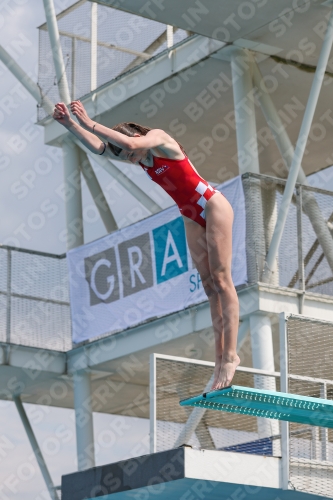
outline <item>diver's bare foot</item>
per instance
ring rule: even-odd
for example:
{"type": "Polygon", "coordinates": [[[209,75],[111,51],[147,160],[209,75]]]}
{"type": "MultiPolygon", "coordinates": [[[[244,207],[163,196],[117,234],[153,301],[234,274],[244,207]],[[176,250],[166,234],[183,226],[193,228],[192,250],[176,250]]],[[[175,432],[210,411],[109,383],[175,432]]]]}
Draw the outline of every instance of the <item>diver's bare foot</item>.
{"type": "MultiPolygon", "coordinates": [[[[240,357],[236,354],[236,355],[232,360],[226,359],[222,359],[220,366],[220,372],[218,378],[214,377],[214,381],[211,390],[222,389],[222,388],[230,386],[235,373],[235,371],[240,362],[240,357]]],[[[217,363],[215,367],[216,369],[217,363]]]]}

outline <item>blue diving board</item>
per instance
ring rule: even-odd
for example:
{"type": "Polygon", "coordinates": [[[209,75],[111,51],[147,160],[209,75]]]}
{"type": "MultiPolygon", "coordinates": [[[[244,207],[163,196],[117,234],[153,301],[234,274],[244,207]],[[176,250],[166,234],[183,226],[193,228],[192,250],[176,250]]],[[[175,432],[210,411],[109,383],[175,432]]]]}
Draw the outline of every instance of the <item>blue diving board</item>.
{"type": "Polygon", "coordinates": [[[333,428],[333,401],[329,400],[286,393],[270,391],[238,386],[234,385],[226,388],[208,392],[201,395],[180,401],[180,406],[191,406],[259,417],[275,419],[310,425],[333,428]]]}

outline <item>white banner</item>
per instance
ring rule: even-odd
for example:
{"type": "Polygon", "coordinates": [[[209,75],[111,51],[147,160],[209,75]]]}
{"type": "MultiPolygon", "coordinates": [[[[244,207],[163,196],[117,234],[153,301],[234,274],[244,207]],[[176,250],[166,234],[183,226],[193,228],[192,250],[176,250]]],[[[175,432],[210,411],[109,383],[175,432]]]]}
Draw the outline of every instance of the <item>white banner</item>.
{"type": "MultiPolygon", "coordinates": [[[[69,270],[73,342],[78,343],[104,334],[116,332],[138,324],[151,318],[163,316],[186,308],[191,305],[207,300],[198,273],[193,267],[186,241],[184,224],[177,206],[172,207],[135,224],[119,230],[98,240],[69,251],[67,255],[69,270]]],[[[241,178],[237,177],[217,187],[226,197],[234,209],[232,276],[235,286],[245,284],[247,280],[245,236],[245,205],[241,178]]]]}

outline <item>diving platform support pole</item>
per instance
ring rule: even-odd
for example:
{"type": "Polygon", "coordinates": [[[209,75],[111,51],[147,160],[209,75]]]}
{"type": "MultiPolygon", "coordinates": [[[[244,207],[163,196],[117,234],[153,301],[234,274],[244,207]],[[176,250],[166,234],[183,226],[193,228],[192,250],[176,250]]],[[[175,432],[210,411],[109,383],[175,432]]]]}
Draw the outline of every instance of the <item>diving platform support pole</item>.
{"type": "Polygon", "coordinates": [[[79,149],[74,142],[69,139],[62,144],[64,171],[64,191],[67,233],[67,250],[71,249],[84,244],[84,234],[83,223],[82,204],[81,181],[79,149]]]}
{"type": "Polygon", "coordinates": [[[28,438],[41,471],[43,477],[52,500],[59,500],[59,497],[54,486],[52,479],[43,456],[36,438],[27,415],[24,408],[21,400],[19,396],[13,396],[13,400],[15,404],[28,438]]]}
{"type": "MultiPolygon", "coordinates": [[[[260,174],[257,137],[255,107],[254,103],[253,68],[253,60],[250,54],[247,50],[234,47],[231,51],[230,58],[234,104],[239,175],[249,173],[260,174]]],[[[244,189],[247,222],[247,226],[254,228],[246,234],[247,269],[249,282],[257,282],[264,265],[264,259],[266,254],[262,204],[262,191],[260,182],[256,182],[248,189],[244,189]],[[256,206],[256,220],[253,225],[251,210],[246,208],[256,206]]]]}
{"type": "MultiPolygon", "coordinates": [[[[253,313],[249,319],[250,325],[252,354],[253,368],[273,372],[275,372],[271,321],[269,317],[260,313],[253,313]]],[[[280,434],[279,425],[278,421],[258,417],[257,422],[259,439],[267,437],[276,436],[280,434]]],[[[276,391],[276,385],[275,378],[261,375],[254,375],[254,384],[255,388],[273,391],[276,391]]],[[[276,456],[281,451],[277,449],[279,445],[279,440],[273,440],[273,451],[276,456]]]]}
{"type": "Polygon", "coordinates": [[[77,449],[78,469],[79,471],[91,468],[95,466],[94,434],[93,429],[92,395],[91,388],[90,373],[84,370],[75,372],[73,375],[74,383],[74,399],[77,449]]]}
{"type": "MultiPolygon", "coordinates": [[[[64,166],[64,181],[67,236],[67,251],[84,243],[82,200],[80,163],[80,152],[78,146],[69,138],[62,143],[64,166]]],[[[74,373],[74,399],[78,466],[79,470],[90,468],[95,466],[93,423],[93,417],[91,397],[90,374],[82,370],[74,373]]],[[[43,0],[49,35],[60,96],[66,105],[70,103],[70,96],[64,61],[59,37],[59,33],[53,0],[43,0]]]]}
{"type": "MultiPolygon", "coordinates": [[[[67,250],[84,244],[81,180],[80,171],[80,151],[76,144],[69,140],[63,143],[64,163],[65,191],[66,225],[67,223],[67,250]]],[[[91,397],[90,374],[82,370],[74,373],[73,377],[74,393],[74,401],[76,432],[77,455],[78,469],[82,470],[95,467],[93,421],[93,417],[91,397]]]]}
{"type": "MultiPolygon", "coordinates": [[[[94,155],[94,161],[102,168],[127,191],[128,191],[148,210],[153,214],[160,212],[163,208],[156,202],[129,177],[123,173],[104,155],[94,155]]],[[[83,151],[89,156],[91,153],[87,147],[83,144],[76,138],[73,139],[78,146],[83,151]]]]}
{"type": "Polygon", "coordinates": [[[255,112],[253,94],[254,91],[252,79],[252,60],[247,51],[243,49],[236,48],[231,51],[231,65],[235,115],[236,132],[239,173],[241,175],[247,172],[256,173],[260,173],[259,166],[255,112]]]}
{"type": "Polygon", "coordinates": [[[91,164],[88,155],[81,149],[79,149],[80,167],[82,173],[87,185],[91,195],[94,201],[107,233],[110,233],[118,229],[116,221],[111,211],[105,196],[91,164]]]}
{"type": "Polygon", "coordinates": [[[59,33],[53,0],[43,0],[44,8],[49,36],[55,69],[59,91],[60,97],[67,106],[71,101],[68,84],[66,72],[66,68],[64,63],[62,51],[60,43],[59,33]]]}

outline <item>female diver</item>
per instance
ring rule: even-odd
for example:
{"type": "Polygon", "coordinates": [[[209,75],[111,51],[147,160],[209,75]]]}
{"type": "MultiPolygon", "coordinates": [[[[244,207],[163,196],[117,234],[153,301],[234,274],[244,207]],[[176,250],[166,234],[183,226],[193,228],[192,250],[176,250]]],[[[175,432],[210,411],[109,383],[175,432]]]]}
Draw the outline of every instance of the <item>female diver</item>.
{"type": "Polygon", "coordinates": [[[80,101],[73,101],[70,106],[79,123],[73,120],[65,104],[61,103],[56,104],[53,117],[80,140],[92,153],[109,156],[114,159],[126,160],[139,165],[144,169],[151,179],[158,183],[176,201],[184,220],[188,246],[194,263],[200,275],[204,289],[209,300],[215,339],[215,359],[214,380],[211,390],[218,389],[229,386],[240,361],[236,351],[239,316],[239,307],[237,295],[231,277],[233,209],[224,196],[208,184],[198,173],[186,155],[181,145],[163,130],[149,128],[133,123],[121,123],[110,129],[90,119],[80,101]]]}

